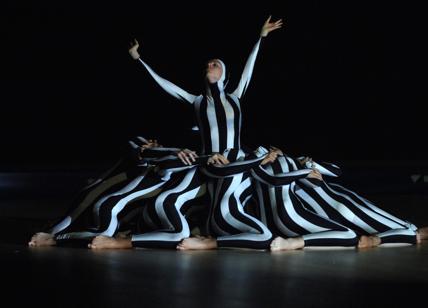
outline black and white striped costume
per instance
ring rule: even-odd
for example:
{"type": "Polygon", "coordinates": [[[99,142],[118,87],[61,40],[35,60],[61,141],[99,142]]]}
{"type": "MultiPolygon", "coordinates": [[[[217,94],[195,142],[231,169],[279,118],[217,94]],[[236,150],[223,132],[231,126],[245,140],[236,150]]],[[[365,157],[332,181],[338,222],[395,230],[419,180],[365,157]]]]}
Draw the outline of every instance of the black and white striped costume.
{"type": "Polygon", "coordinates": [[[112,236],[117,232],[121,218],[138,206],[135,201],[152,197],[158,194],[163,186],[168,182],[174,181],[178,172],[195,167],[191,166],[186,166],[172,153],[176,153],[180,149],[172,148],[152,148],[144,150],[142,154],[142,160],[146,166],[148,162],[155,165],[148,166],[130,182],[119,190],[103,196],[99,199],[91,209],[97,226],[95,229],[87,227],[85,232],[81,229],[74,231],[73,226],[63,229],[59,232],[55,233],[57,241],[76,239],[88,239],[98,235],[112,236]]]}
{"type": "Polygon", "coordinates": [[[230,162],[229,164],[220,166],[212,165],[203,168],[203,172],[214,180],[208,183],[208,189],[210,193],[212,201],[211,212],[209,216],[209,228],[213,235],[217,236],[217,244],[219,248],[232,247],[259,249],[268,249],[272,239],[272,234],[269,230],[260,220],[245,212],[244,206],[253,194],[252,180],[250,170],[258,166],[265,157],[265,155],[258,157],[254,155],[250,155],[246,156],[242,150],[228,149],[223,154],[230,162]]]}
{"type": "Polygon", "coordinates": [[[190,228],[182,209],[187,202],[204,196],[206,189],[206,185],[198,167],[196,166],[190,169],[177,174],[175,180],[171,181],[165,186],[160,194],[146,205],[143,213],[144,217],[144,222],[150,225],[154,231],[140,234],[133,234],[131,239],[133,247],[154,248],[170,248],[174,249],[181,240],[190,236],[190,228]],[[147,215],[151,208],[152,214],[147,215]]]}
{"type": "Polygon", "coordinates": [[[296,162],[289,157],[280,155],[274,162],[264,166],[260,166],[251,170],[256,182],[256,188],[259,202],[261,219],[276,236],[280,236],[284,238],[302,236],[306,247],[311,246],[356,246],[358,242],[357,234],[350,229],[322,216],[315,213],[310,209],[306,208],[295,193],[296,183],[304,181],[310,183],[311,179],[306,179],[311,170],[310,168],[304,169],[296,170],[295,166],[296,162]]]}
{"type": "MultiPolygon", "coordinates": [[[[225,93],[224,86],[226,71],[224,63],[220,61],[222,68],[222,75],[219,81],[211,84],[207,82],[204,94],[198,96],[192,95],[156,74],[143,60],[139,59],[151,75],[162,88],[170,94],[193,105],[202,141],[202,154],[225,153],[233,163],[221,171],[232,170],[235,160],[238,166],[242,162],[237,162],[245,156],[241,148],[240,139],[242,120],[240,101],[249,84],[261,41],[261,37],[255,45],[247,61],[237,88],[231,94],[225,93]]],[[[218,242],[219,247],[229,247],[234,246],[266,249],[271,240],[271,233],[261,222],[247,214],[243,211],[242,196],[248,199],[251,194],[251,177],[248,171],[229,174],[226,178],[219,174],[222,178],[208,181],[208,189],[212,198],[212,210],[211,221],[216,235],[220,235],[218,242]]],[[[212,170],[214,177],[216,171],[212,170]]]]}
{"type": "Polygon", "coordinates": [[[70,228],[72,224],[76,226],[88,226],[92,221],[92,209],[97,200],[103,196],[112,192],[116,191],[134,180],[139,174],[144,173],[147,168],[147,163],[139,157],[140,147],[148,141],[142,137],[137,137],[129,141],[130,148],[128,152],[111,168],[98,177],[91,183],[82,189],[72,203],[66,215],[47,232],[53,234],[57,234],[65,229],[70,228]]]}
{"type": "Polygon", "coordinates": [[[224,90],[224,84],[226,73],[226,68],[223,62],[221,62],[223,71],[221,78],[218,82],[211,84],[207,83],[205,94],[197,96],[190,94],[172,83],[159,76],[140,58],[139,60],[145,67],[158,84],[167,92],[178,99],[185,101],[193,105],[195,112],[202,140],[202,154],[221,153],[226,149],[235,148],[240,149],[240,135],[242,119],[240,101],[250,81],[261,40],[259,39],[252,51],[247,61],[237,88],[231,94],[227,94],[224,90]]]}
{"type": "MultiPolygon", "coordinates": [[[[311,208],[318,214],[322,216],[333,220],[353,230],[359,235],[377,235],[381,240],[381,244],[392,243],[402,243],[415,244],[417,227],[409,222],[400,219],[375,206],[373,203],[350,190],[338,184],[330,183],[324,180],[318,186],[304,185],[298,182],[294,190],[295,193],[307,208],[311,208]]],[[[323,175],[332,176],[337,176],[341,173],[340,168],[333,164],[323,163],[319,164],[314,162],[312,166],[318,169],[323,175]]],[[[303,168],[296,163],[296,169],[303,168]]],[[[310,163],[308,162],[306,168],[310,163]]]]}

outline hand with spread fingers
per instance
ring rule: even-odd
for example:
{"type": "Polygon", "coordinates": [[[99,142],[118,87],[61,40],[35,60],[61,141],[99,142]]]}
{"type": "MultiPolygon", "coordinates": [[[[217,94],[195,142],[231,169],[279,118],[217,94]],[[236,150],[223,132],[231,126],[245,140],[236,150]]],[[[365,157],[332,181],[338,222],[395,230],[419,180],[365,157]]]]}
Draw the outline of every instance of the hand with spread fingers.
{"type": "Polygon", "coordinates": [[[178,158],[186,165],[193,165],[191,164],[197,160],[195,159],[199,156],[195,152],[188,149],[183,149],[177,153],[178,158]]]}
{"type": "Polygon", "coordinates": [[[130,46],[128,50],[129,53],[134,60],[138,60],[140,57],[139,53],[138,52],[139,44],[137,40],[135,38],[130,44],[130,46]]]}
{"type": "Polygon", "coordinates": [[[277,20],[279,21],[274,22],[270,22],[271,18],[271,16],[269,16],[262,28],[260,34],[261,37],[266,37],[270,32],[280,28],[282,27],[282,19],[277,20]]]}

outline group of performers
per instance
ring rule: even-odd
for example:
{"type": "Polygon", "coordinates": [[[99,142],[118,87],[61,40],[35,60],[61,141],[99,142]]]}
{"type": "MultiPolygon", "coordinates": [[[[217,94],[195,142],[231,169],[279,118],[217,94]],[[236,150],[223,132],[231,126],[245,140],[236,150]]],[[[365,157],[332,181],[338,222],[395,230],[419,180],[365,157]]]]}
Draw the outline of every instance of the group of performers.
{"type": "Polygon", "coordinates": [[[201,151],[161,146],[157,140],[149,140],[139,136],[129,142],[129,153],[114,166],[83,189],[75,199],[66,216],[48,230],[34,234],[28,245],[33,247],[59,245],[71,243],[83,243],[92,249],[125,248],[167,248],[183,250],[198,249],[234,248],[269,250],[273,251],[299,249],[312,246],[334,246],[367,248],[389,243],[417,244],[428,237],[428,228],[418,228],[410,222],[402,220],[380,209],[371,202],[352,191],[328,180],[341,174],[340,168],[332,163],[316,162],[308,157],[291,157],[276,147],[265,148],[261,146],[253,151],[244,151],[240,139],[242,123],[241,100],[249,84],[261,42],[272,31],[282,27],[282,19],[272,23],[270,16],[261,28],[260,36],[247,61],[237,88],[231,93],[225,92],[226,66],[220,59],[208,60],[205,75],[205,89],[201,95],[193,95],[158,75],[142,60],[138,51],[139,45],[135,39],[128,50],[132,58],[141,63],[158,84],[167,92],[179,100],[193,105],[201,138],[201,151]]]}

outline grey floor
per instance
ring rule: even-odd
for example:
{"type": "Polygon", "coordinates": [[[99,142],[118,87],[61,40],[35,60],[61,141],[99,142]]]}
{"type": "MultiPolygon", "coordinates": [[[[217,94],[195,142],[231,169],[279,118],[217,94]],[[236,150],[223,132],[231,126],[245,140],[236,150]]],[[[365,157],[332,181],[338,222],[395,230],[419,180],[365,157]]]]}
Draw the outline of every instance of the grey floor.
{"type": "Polygon", "coordinates": [[[81,306],[104,307],[372,307],[407,307],[425,299],[425,291],[428,286],[428,243],[418,246],[396,247],[384,247],[359,251],[352,249],[328,250],[306,250],[277,253],[253,251],[207,251],[183,252],[164,250],[142,250],[92,251],[87,249],[65,248],[44,248],[30,249],[22,245],[2,244],[0,248],[3,288],[2,299],[20,306],[30,304],[45,307],[77,307],[81,306]]]}

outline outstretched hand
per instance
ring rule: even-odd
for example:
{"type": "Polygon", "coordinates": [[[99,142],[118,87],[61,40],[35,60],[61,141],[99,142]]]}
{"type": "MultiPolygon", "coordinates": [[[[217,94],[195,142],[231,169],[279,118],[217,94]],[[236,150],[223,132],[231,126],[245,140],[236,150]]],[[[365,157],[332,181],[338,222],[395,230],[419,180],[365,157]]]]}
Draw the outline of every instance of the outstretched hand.
{"type": "Polygon", "coordinates": [[[135,38],[134,41],[130,43],[130,48],[128,50],[129,53],[134,60],[136,60],[140,58],[140,56],[138,52],[139,44],[137,40],[135,38]]]}
{"type": "Polygon", "coordinates": [[[264,24],[261,30],[260,36],[262,37],[266,37],[271,31],[273,31],[282,27],[282,19],[277,20],[279,21],[274,22],[270,22],[271,18],[271,16],[270,15],[264,24]]]}

